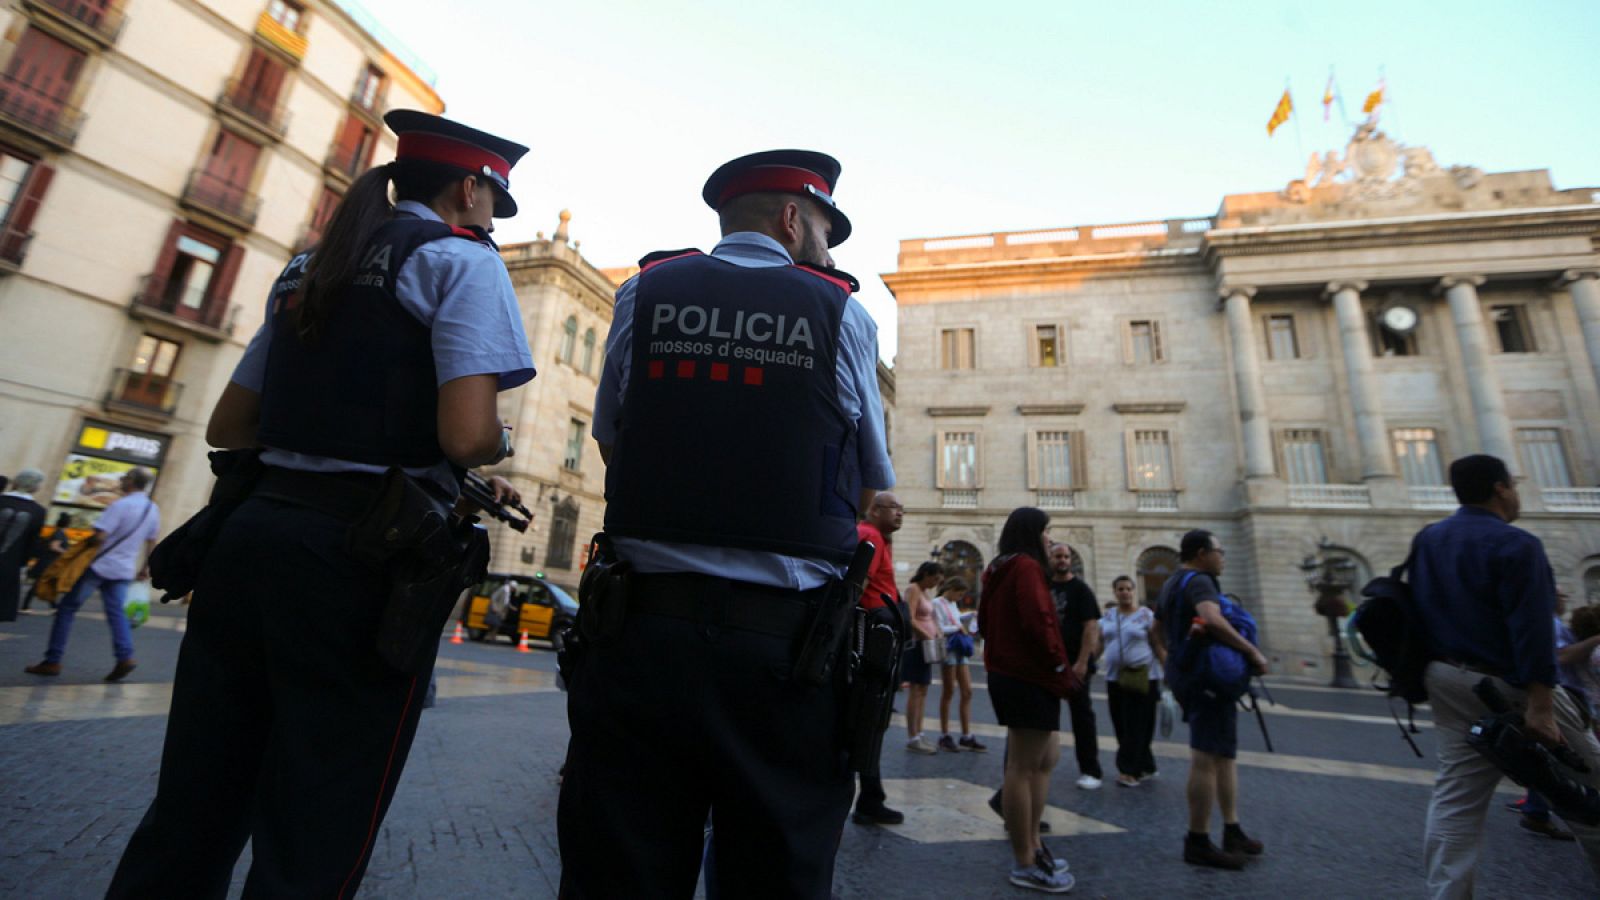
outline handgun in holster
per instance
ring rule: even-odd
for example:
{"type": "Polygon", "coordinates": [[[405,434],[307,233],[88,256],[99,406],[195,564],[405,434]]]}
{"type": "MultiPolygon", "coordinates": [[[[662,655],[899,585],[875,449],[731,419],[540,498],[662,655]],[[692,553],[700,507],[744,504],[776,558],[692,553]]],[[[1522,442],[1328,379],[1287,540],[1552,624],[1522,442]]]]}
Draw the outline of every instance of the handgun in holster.
{"type": "Polygon", "coordinates": [[[386,662],[402,672],[417,674],[431,667],[437,652],[438,637],[464,589],[486,578],[490,549],[487,533],[475,517],[441,511],[440,500],[399,468],[390,468],[371,507],[349,529],[346,546],[352,556],[386,572],[390,586],[377,633],[377,649],[386,662]]]}
{"type": "Polygon", "coordinates": [[[843,578],[829,583],[813,611],[809,626],[804,633],[792,670],[794,679],[803,683],[821,685],[830,683],[840,662],[847,664],[846,641],[850,634],[855,610],[864,591],[869,570],[877,548],[870,542],[860,542],[843,578]]]}

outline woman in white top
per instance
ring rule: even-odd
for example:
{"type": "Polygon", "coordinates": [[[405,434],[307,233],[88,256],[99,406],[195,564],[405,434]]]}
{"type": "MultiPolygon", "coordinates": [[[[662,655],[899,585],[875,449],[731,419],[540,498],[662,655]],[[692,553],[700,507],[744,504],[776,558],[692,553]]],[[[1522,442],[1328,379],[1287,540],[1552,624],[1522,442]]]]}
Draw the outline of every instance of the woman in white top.
{"type": "Polygon", "coordinates": [[[987,747],[972,734],[970,710],[973,691],[969,665],[975,642],[971,629],[972,613],[962,613],[959,605],[969,592],[968,584],[960,577],[952,577],[943,582],[938,595],[932,600],[935,621],[944,637],[946,651],[941,670],[942,693],[940,703],[940,724],[942,735],[938,745],[940,749],[951,752],[961,751],[986,752],[987,747]],[[959,716],[962,734],[958,742],[949,729],[949,715],[952,696],[957,685],[960,690],[959,716]]]}
{"type": "Polygon", "coordinates": [[[1119,747],[1116,756],[1119,786],[1132,787],[1157,774],[1152,748],[1160,686],[1161,666],[1165,663],[1166,654],[1151,610],[1137,604],[1134,580],[1124,574],[1113,581],[1116,603],[1101,619],[1103,663],[1106,668],[1108,703],[1119,747]]]}

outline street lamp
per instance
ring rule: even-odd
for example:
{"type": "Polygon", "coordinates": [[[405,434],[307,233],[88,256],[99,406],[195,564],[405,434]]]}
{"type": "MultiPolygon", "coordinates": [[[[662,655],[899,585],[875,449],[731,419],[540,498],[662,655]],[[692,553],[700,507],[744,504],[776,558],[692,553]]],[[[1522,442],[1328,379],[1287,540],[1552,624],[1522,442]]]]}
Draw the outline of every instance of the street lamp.
{"type": "Polygon", "coordinates": [[[1357,565],[1349,557],[1332,552],[1333,546],[1324,536],[1317,543],[1318,554],[1306,556],[1297,568],[1308,574],[1307,583],[1316,597],[1314,611],[1327,619],[1330,635],[1334,641],[1333,663],[1334,672],[1330,687],[1355,688],[1359,686],[1354,678],[1350,656],[1344,644],[1337,620],[1350,612],[1350,605],[1345,595],[1353,585],[1357,565]]]}

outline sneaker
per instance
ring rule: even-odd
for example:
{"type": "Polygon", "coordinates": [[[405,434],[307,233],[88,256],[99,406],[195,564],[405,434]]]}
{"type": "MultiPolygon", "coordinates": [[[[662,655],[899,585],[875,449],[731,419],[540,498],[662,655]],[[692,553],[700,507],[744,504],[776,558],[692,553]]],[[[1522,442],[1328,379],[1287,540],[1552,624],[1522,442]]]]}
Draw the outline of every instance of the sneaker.
{"type": "Polygon", "coordinates": [[[1134,776],[1120,773],[1116,781],[1118,786],[1127,787],[1136,787],[1141,783],[1140,779],[1134,776]]]}
{"type": "Polygon", "coordinates": [[[897,825],[904,822],[904,814],[881,804],[875,807],[865,808],[857,807],[852,816],[852,821],[857,824],[866,825],[897,825]]]}
{"type": "Polygon", "coordinates": [[[1183,859],[1187,864],[1230,870],[1242,870],[1245,866],[1245,858],[1240,854],[1223,851],[1211,843],[1208,836],[1201,836],[1198,840],[1191,837],[1185,837],[1183,859]]]}
{"type": "Polygon", "coordinates": [[[1525,812],[1527,799],[1524,797],[1515,801],[1505,804],[1505,808],[1510,811],[1518,813],[1525,812]]]}
{"type": "Polygon", "coordinates": [[[969,751],[982,753],[987,751],[987,746],[980,742],[976,736],[970,735],[962,737],[959,741],[959,747],[969,751]]]}
{"type": "Polygon", "coordinates": [[[1055,872],[1064,872],[1069,870],[1069,864],[1064,858],[1056,857],[1046,848],[1042,846],[1035,851],[1035,863],[1042,869],[1055,872]]]}
{"type": "Polygon", "coordinates": [[[1076,785],[1079,789],[1091,791],[1100,789],[1102,786],[1102,779],[1090,775],[1084,774],[1077,779],[1076,785]]]}
{"type": "Polygon", "coordinates": [[[1224,826],[1223,847],[1224,852],[1254,856],[1261,855],[1264,850],[1263,842],[1248,837],[1237,824],[1224,826]]]}
{"type": "Polygon", "coordinates": [[[30,674],[44,676],[59,676],[62,670],[60,664],[46,661],[43,661],[37,664],[25,667],[24,672],[30,674]]]}
{"type": "Polygon", "coordinates": [[[1011,870],[1008,881],[1013,885],[1046,893],[1069,893],[1076,882],[1073,876],[1066,872],[1048,872],[1035,865],[1026,867],[1018,867],[1011,870]]]}
{"type": "Polygon", "coordinates": [[[923,736],[919,735],[909,740],[906,745],[906,749],[911,752],[928,755],[933,755],[938,752],[937,748],[926,740],[923,736]]]}
{"type": "Polygon", "coordinates": [[[1521,827],[1531,832],[1559,841],[1574,841],[1575,837],[1572,833],[1559,827],[1548,819],[1536,819],[1524,814],[1520,820],[1521,827]]]}
{"type": "Polygon", "coordinates": [[[1159,771],[1151,771],[1138,776],[1140,782],[1152,780],[1159,778],[1159,771]]]}
{"type": "Polygon", "coordinates": [[[959,753],[961,748],[957,744],[954,738],[950,734],[945,734],[939,740],[937,749],[949,752],[959,753]]]}

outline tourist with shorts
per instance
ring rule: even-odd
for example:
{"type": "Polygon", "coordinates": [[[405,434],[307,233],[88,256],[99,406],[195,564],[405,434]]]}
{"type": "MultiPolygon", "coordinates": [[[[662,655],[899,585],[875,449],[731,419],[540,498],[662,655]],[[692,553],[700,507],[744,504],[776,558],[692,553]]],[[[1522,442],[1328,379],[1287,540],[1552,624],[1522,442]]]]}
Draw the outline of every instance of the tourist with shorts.
{"type": "Polygon", "coordinates": [[[911,627],[912,644],[905,650],[902,665],[902,679],[907,685],[906,718],[908,737],[906,748],[909,752],[933,755],[939,751],[934,744],[923,736],[922,729],[927,692],[932,680],[932,665],[925,656],[924,643],[941,641],[934,617],[931,595],[944,576],[938,563],[929,561],[920,565],[904,594],[904,598],[911,627]]]}
{"type": "Polygon", "coordinates": [[[1065,862],[1046,850],[1040,840],[1040,819],[1046,805],[1051,772],[1058,761],[1061,700],[1079,688],[1061,634],[1048,579],[1049,516],[1039,509],[1027,507],[1012,511],[1001,532],[997,556],[984,571],[980,628],[985,639],[984,660],[988,675],[988,690],[999,723],[1007,729],[1007,748],[1001,805],[1015,860],[1008,877],[1012,885],[1050,893],[1067,893],[1075,883],[1065,862]]]}
{"type": "Polygon", "coordinates": [[[943,635],[945,654],[941,670],[940,726],[942,735],[938,744],[939,749],[951,752],[969,751],[986,753],[987,747],[976,738],[971,729],[971,710],[972,688],[970,664],[975,642],[967,624],[973,618],[960,612],[959,603],[970,592],[966,581],[957,576],[944,581],[932,602],[936,624],[943,635]],[[959,686],[959,718],[962,735],[958,741],[949,730],[951,698],[959,686]]]}
{"type": "Polygon", "coordinates": [[[1101,620],[1104,650],[1102,659],[1106,667],[1108,705],[1118,744],[1116,759],[1119,786],[1134,787],[1144,780],[1155,777],[1157,769],[1152,750],[1162,671],[1167,656],[1155,625],[1154,613],[1137,602],[1133,578],[1122,574],[1112,582],[1116,602],[1101,620]]]}

